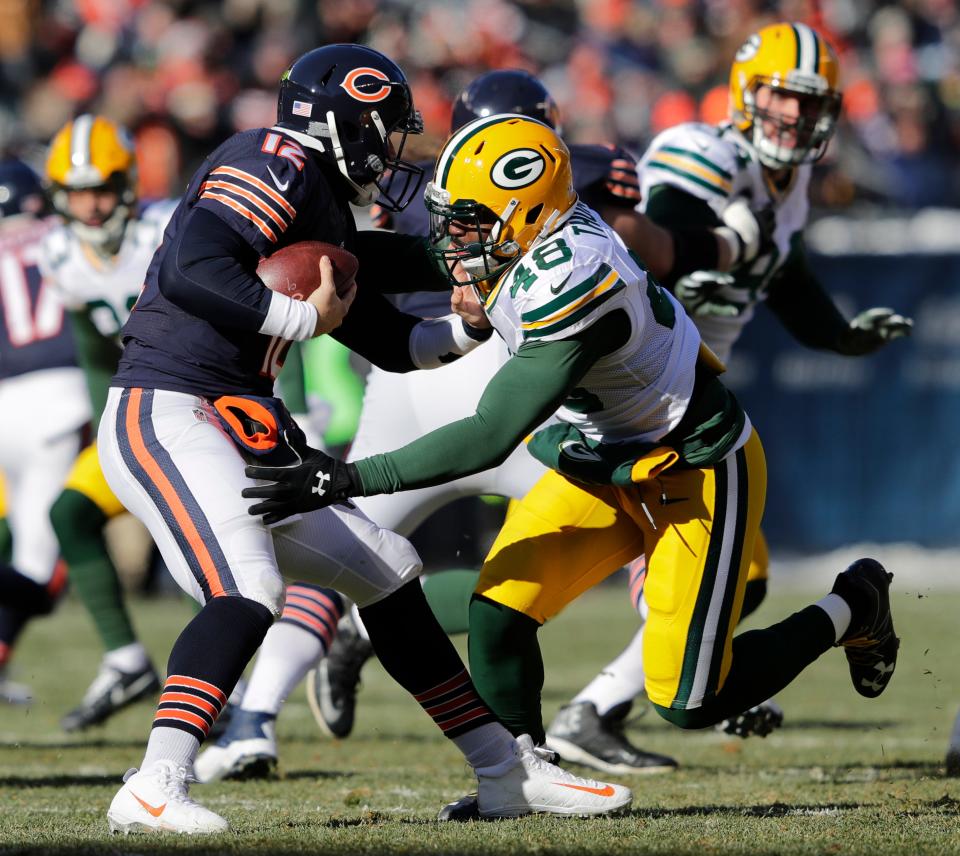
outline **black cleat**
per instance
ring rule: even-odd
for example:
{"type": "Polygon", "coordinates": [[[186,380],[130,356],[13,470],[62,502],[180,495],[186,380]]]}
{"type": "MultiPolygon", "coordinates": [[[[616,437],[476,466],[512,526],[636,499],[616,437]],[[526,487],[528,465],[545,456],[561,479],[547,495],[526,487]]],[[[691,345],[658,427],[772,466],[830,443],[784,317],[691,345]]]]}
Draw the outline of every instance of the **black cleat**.
{"type": "Polygon", "coordinates": [[[546,745],[565,761],[580,764],[613,774],[652,774],[672,772],[679,766],[673,758],[639,749],[631,744],[624,734],[623,716],[617,716],[617,707],[603,716],[599,716],[592,702],[580,702],[562,707],[547,730],[546,745]]]}
{"type": "Polygon", "coordinates": [[[156,693],[160,688],[160,681],[152,666],[148,665],[142,670],[135,672],[124,672],[103,663],[99,672],[87,691],[80,705],[66,714],[60,721],[61,728],[67,732],[79,731],[103,722],[126,706],[156,693]]]}
{"type": "Polygon", "coordinates": [[[438,813],[437,820],[443,822],[451,821],[456,822],[466,822],[480,820],[477,792],[465,795],[458,800],[447,805],[438,813]]]}
{"type": "Polygon", "coordinates": [[[326,657],[321,660],[317,667],[308,673],[307,696],[311,710],[320,729],[331,737],[342,739],[349,736],[354,726],[357,693],[363,666],[374,654],[372,644],[361,636],[350,619],[346,617],[338,624],[338,632],[326,657]]]}
{"type": "Polygon", "coordinates": [[[960,777],[960,746],[951,746],[947,754],[945,761],[945,771],[947,776],[952,777],[960,777]]]}
{"type": "Polygon", "coordinates": [[[782,726],[784,719],[783,711],[777,703],[771,699],[753,707],[737,716],[724,720],[716,725],[716,730],[728,734],[740,737],[745,739],[751,736],[765,737],[782,726]]]}
{"type": "Polygon", "coordinates": [[[856,561],[838,575],[831,592],[838,595],[850,606],[852,617],[848,632],[837,642],[845,651],[853,684],[858,693],[870,699],[879,696],[890,682],[896,665],[899,640],[894,631],[889,596],[889,586],[894,576],[873,559],[865,558],[856,561]]]}

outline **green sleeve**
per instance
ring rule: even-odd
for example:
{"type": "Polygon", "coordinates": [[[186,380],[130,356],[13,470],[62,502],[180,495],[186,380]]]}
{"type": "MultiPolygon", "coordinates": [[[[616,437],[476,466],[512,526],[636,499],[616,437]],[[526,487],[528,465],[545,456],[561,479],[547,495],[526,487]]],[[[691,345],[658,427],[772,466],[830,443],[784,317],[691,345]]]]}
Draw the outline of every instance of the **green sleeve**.
{"type": "Polygon", "coordinates": [[[672,268],[660,278],[660,283],[672,291],[680,278],[699,270],[715,270],[718,264],[718,254],[717,239],[713,229],[721,224],[718,216],[706,201],[673,186],[661,184],[653,187],[646,204],[645,214],[653,223],[669,232],[673,243],[672,268]]]}
{"type": "Polygon", "coordinates": [[[293,342],[290,347],[285,358],[283,366],[277,379],[280,396],[289,411],[295,414],[306,414],[308,410],[306,398],[304,363],[300,342],[293,342]]]}
{"type": "Polygon", "coordinates": [[[590,367],[600,358],[620,346],[629,334],[629,321],[624,312],[618,311],[604,316],[578,335],[565,340],[523,344],[489,382],[473,415],[442,427],[393,452],[371,456],[355,462],[362,482],[364,495],[387,493],[445,483],[501,464],[527,435],[559,407],[590,367]]]}
{"type": "Polygon", "coordinates": [[[421,291],[451,291],[451,284],[439,267],[429,249],[427,238],[380,231],[363,231],[358,233],[356,245],[359,268],[357,277],[358,287],[372,289],[385,294],[421,291]]]}
{"type": "Polygon", "coordinates": [[[850,327],[847,322],[808,265],[802,233],[798,232],[792,238],[790,252],[784,264],[775,274],[768,289],[766,304],[796,340],[807,347],[842,351],[841,340],[850,327]]]}
{"type": "Polygon", "coordinates": [[[706,201],[671,185],[659,184],[653,187],[647,200],[644,213],[659,226],[672,230],[711,229],[722,224],[719,217],[706,201]]]}
{"type": "Polygon", "coordinates": [[[97,330],[88,312],[84,310],[68,312],[74,336],[78,363],[84,372],[92,407],[94,429],[98,425],[105,406],[111,380],[117,369],[121,353],[119,345],[110,337],[105,336],[97,330]]]}

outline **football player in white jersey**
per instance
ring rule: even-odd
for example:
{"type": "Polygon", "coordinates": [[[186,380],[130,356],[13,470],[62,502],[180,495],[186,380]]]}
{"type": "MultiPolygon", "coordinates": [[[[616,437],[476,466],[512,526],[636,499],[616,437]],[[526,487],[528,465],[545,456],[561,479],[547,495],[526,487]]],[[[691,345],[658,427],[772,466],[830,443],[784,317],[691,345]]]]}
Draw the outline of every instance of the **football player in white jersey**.
{"type": "Polygon", "coordinates": [[[49,519],[49,510],[80,447],[90,411],[81,370],[77,368],[72,335],[64,320],[63,304],[41,276],[38,266],[41,243],[55,223],[44,215],[45,203],[39,176],[25,163],[15,159],[0,160],[0,414],[0,471],[4,475],[0,513],[7,521],[11,538],[0,553],[0,702],[29,703],[31,689],[10,679],[7,667],[19,634],[30,620],[53,610],[66,578],[56,538],[49,519]]]}
{"type": "Polygon", "coordinates": [[[290,467],[249,466],[247,473],[274,483],[243,490],[266,521],[358,496],[412,489],[481,471],[503,460],[554,410],[560,421],[536,432],[527,447],[549,469],[508,518],[485,562],[470,609],[470,669],[479,692],[509,730],[527,729],[540,742],[545,737],[539,709],[543,667],[537,640],[537,628],[572,600],[641,552],[648,558],[646,594],[649,611],[644,657],[647,694],[661,716],[684,729],[710,726],[767,698],[834,645],[844,646],[856,692],[869,697],[881,694],[892,676],[898,647],[889,607],[889,574],[873,559],[860,559],[839,575],[831,593],[778,624],[734,637],[764,500],[765,466],[762,446],[745,413],[717,377],[722,368],[679,303],[650,279],[619,238],[573,191],[567,148],[551,128],[525,117],[501,115],[473,121],[447,141],[426,194],[433,218],[432,245],[456,289],[473,288],[512,356],[489,383],[473,415],[432,432],[400,449],[345,464],[317,451],[290,467]],[[328,488],[323,496],[310,492],[319,477],[328,488]]]}
{"type": "MultiPolygon", "coordinates": [[[[486,384],[508,357],[506,346],[497,337],[465,357],[438,370],[400,375],[373,368],[368,376],[362,414],[350,457],[362,457],[415,438],[473,411],[486,384]]],[[[290,627],[281,622],[271,629],[261,647],[249,687],[226,732],[197,759],[196,772],[201,781],[258,776],[274,767],[278,754],[272,726],[285,699],[326,648],[311,627],[290,627]]],[[[669,235],[633,210],[640,195],[636,183],[636,165],[629,153],[615,147],[578,145],[570,149],[575,188],[659,274],[684,264],[674,257],[669,235]]],[[[437,509],[461,497],[491,494],[520,498],[539,478],[545,469],[521,446],[497,467],[453,482],[428,486],[402,495],[361,498],[358,506],[381,525],[408,536],[437,509]]],[[[352,731],[356,691],[361,668],[373,652],[354,609],[352,618],[343,619],[330,651],[308,675],[308,697],[317,722],[330,735],[342,739],[352,731]]],[[[521,113],[556,127],[559,123],[559,109],[541,81],[524,71],[506,69],[486,73],[475,80],[455,99],[451,131],[455,132],[474,118],[505,112],[521,113]]],[[[662,773],[676,768],[674,759],[633,746],[623,733],[621,720],[599,705],[595,711],[580,713],[581,729],[593,729],[589,750],[599,768],[612,773],[662,773]]],[[[477,577],[475,570],[435,574],[424,584],[427,597],[447,633],[465,633],[467,608],[477,577]],[[437,604],[450,603],[450,609],[440,609],[437,604]]],[[[439,292],[396,296],[403,310],[424,317],[437,317],[449,310],[449,296],[439,292]]],[[[380,216],[402,234],[427,235],[430,216],[420,199],[398,214],[380,216]]],[[[741,216],[738,225],[748,242],[758,227],[741,216]]],[[[730,227],[721,224],[722,236],[732,234],[730,227]]],[[[422,165],[432,175],[433,161],[422,165]]]]}
{"type": "MultiPolygon", "coordinates": [[[[125,130],[103,116],[84,114],[67,123],[52,140],[47,161],[48,193],[64,223],[45,237],[41,262],[45,274],[67,305],[77,344],[79,361],[85,372],[96,426],[105,404],[109,383],[120,356],[119,332],[141,290],[148,265],[162,239],[164,227],[175,205],[164,201],[139,210],[136,193],[136,163],[133,144],[125,130]]],[[[90,614],[105,650],[98,673],[78,706],[65,715],[60,723],[66,731],[79,730],[101,722],[132,701],[156,693],[160,681],[142,644],[138,640],[123,601],[117,572],[106,548],[104,529],[107,521],[125,512],[101,472],[95,442],[80,452],[50,513],[73,586],[90,614]]]]}
{"type": "MultiPolygon", "coordinates": [[[[708,347],[726,364],[732,348],[759,304],[765,303],[798,341],[809,347],[830,350],[847,355],[866,355],[911,332],[912,321],[885,307],[868,308],[848,322],[808,268],[802,239],[809,213],[808,190],[813,163],[822,157],[835,129],[841,102],[838,60],[825,38],[805,24],[779,23],[765,27],[749,37],[737,53],[730,74],[730,120],[717,125],[688,122],[666,130],[653,140],[640,163],[642,209],[651,220],[670,231],[697,263],[697,272],[684,276],[669,275],[661,280],[682,301],[708,347]],[[729,224],[741,216],[763,224],[751,257],[744,258],[740,235],[726,232],[727,246],[717,246],[716,237],[725,235],[722,218],[729,224]]],[[[574,699],[574,703],[601,699],[625,706],[643,688],[643,672],[618,669],[616,660],[574,699]],[[611,681],[607,673],[624,673],[630,680],[611,681]]],[[[739,736],[764,735],[783,721],[781,710],[772,700],[723,723],[724,730],[739,736]]],[[[748,576],[743,615],[755,610],[765,596],[768,567],[767,546],[760,532],[748,576]]],[[[551,726],[548,741],[566,755],[571,737],[562,714],[551,726]]],[[[642,647],[642,629],[630,647],[642,647]]]]}

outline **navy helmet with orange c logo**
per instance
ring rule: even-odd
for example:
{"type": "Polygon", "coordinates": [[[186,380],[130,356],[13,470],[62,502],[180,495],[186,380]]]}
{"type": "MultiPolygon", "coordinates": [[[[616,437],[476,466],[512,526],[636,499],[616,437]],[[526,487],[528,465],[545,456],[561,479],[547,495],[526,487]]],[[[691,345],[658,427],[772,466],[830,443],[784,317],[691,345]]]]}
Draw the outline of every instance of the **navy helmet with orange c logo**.
{"type": "Polygon", "coordinates": [[[414,108],[410,87],[404,74],[394,62],[376,50],[355,44],[335,44],[314,49],[297,59],[282,77],[278,101],[278,126],[294,133],[297,139],[335,167],[352,190],[356,204],[368,205],[376,201],[386,210],[401,211],[418,189],[422,173],[420,168],[402,160],[403,145],[408,134],[422,132],[422,120],[414,108]]]}

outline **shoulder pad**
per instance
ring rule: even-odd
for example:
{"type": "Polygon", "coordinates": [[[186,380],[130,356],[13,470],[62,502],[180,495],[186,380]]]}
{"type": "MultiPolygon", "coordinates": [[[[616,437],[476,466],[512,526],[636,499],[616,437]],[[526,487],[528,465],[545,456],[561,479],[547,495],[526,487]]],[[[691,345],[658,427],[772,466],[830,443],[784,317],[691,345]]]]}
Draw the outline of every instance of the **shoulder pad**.
{"type": "Polygon", "coordinates": [[[546,242],[526,256],[512,272],[504,287],[508,288],[519,318],[524,341],[541,341],[567,338],[585,328],[606,311],[610,298],[624,289],[625,285],[600,247],[578,241],[572,242],[562,235],[546,242]]]}
{"type": "Polygon", "coordinates": [[[641,174],[645,197],[649,195],[646,189],[656,184],[673,184],[699,197],[711,200],[727,197],[732,192],[734,179],[741,166],[738,145],[722,135],[718,127],[701,123],[685,123],[664,131],[654,139],[641,162],[641,174]]]}

